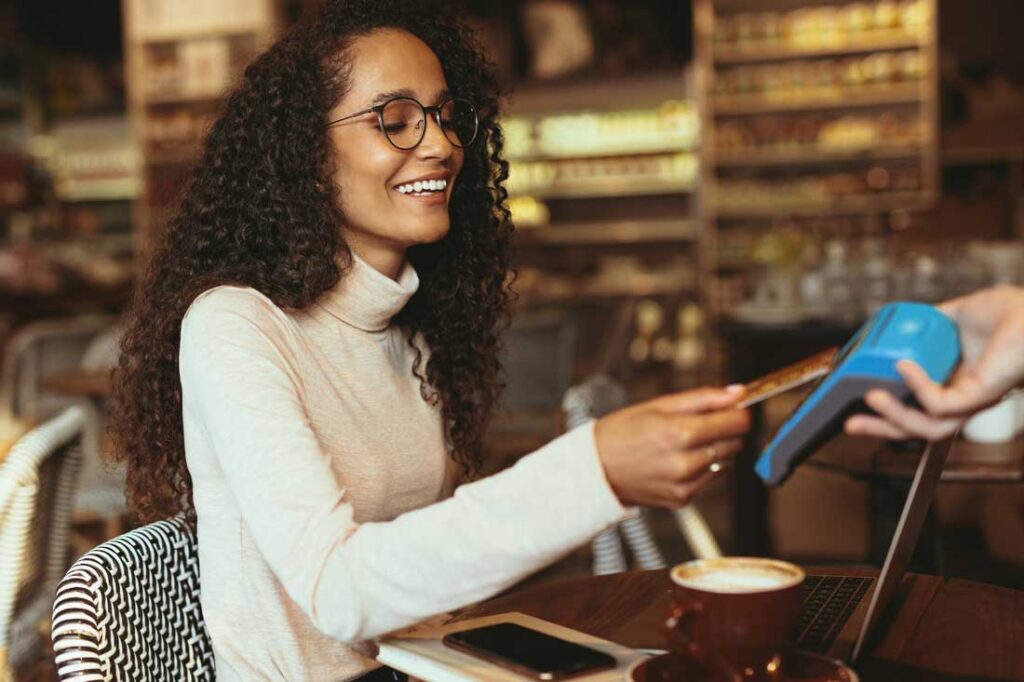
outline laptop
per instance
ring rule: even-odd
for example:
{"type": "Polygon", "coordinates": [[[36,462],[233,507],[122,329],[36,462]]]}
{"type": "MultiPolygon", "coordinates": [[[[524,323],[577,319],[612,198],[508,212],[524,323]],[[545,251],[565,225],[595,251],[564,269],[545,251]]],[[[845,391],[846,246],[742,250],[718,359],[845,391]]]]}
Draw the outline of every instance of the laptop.
{"type": "MultiPolygon", "coordinates": [[[[780,485],[796,467],[839,429],[849,414],[867,411],[863,396],[871,389],[884,388],[903,400],[912,400],[913,396],[896,368],[898,359],[914,360],[934,381],[943,382],[950,376],[961,356],[957,327],[949,317],[930,305],[912,302],[894,302],[885,305],[867,320],[838,352],[825,352],[749,384],[744,404],[755,404],[765,397],[815,379],[817,383],[787,419],[761,453],[753,469],[767,485],[780,485]]],[[[903,584],[903,578],[919,536],[953,440],[949,439],[927,445],[920,461],[882,569],[877,579],[840,572],[828,575],[809,575],[805,583],[806,597],[798,647],[853,662],[861,655],[903,584]]]]}
{"type": "Polygon", "coordinates": [[[877,578],[860,575],[840,569],[826,572],[809,572],[804,584],[805,598],[798,638],[798,648],[853,663],[872,645],[883,621],[898,612],[898,605],[892,602],[905,590],[904,577],[940,479],[941,473],[954,439],[927,444],[919,463],[881,571],[877,578]]]}

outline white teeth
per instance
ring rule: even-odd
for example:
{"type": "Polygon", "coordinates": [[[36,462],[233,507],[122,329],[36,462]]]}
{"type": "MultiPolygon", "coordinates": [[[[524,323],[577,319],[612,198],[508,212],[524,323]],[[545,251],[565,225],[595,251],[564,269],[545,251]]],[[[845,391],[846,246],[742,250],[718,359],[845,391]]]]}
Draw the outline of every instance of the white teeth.
{"type": "Polygon", "coordinates": [[[417,181],[400,185],[395,188],[403,194],[438,191],[442,191],[446,189],[448,182],[444,179],[430,179],[432,180],[417,181]]]}

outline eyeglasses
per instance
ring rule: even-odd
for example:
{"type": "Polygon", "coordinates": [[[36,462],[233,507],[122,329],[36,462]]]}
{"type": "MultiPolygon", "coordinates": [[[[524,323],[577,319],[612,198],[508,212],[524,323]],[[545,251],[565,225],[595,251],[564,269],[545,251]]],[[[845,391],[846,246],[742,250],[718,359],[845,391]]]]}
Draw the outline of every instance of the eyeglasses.
{"type": "Polygon", "coordinates": [[[330,122],[328,127],[347,120],[370,113],[376,113],[382,131],[393,147],[406,152],[417,147],[424,140],[428,113],[432,117],[449,142],[457,148],[465,148],[472,144],[477,135],[479,122],[475,107],[467,99],[451,98],[436,106],[424,106],[418,100],[408,97],[395,97],[383,103],[330,122]]]}

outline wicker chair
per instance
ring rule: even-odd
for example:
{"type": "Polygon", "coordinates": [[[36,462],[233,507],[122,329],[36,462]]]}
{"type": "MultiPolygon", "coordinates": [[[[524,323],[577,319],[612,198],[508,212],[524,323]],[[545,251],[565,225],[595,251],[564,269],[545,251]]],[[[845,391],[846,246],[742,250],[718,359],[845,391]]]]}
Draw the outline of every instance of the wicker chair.
{"type": "Polygon", "coordinates": [[[3,350],[3,366],[0,375],[0,409],[19,417],[30,419],[53,413],[70,405],[78,405],[84,410],[85,424],[82,446],[82,460],[73,519],[78,523],[89,525],[104,524],[100,537],[77,538],[76,547],[80,554],[99,542],[123,532],[122,519],[126,510],[123,467],[112,468],[102,459],[101,442],[105,424],[103,406],[96,401],[84,398],[74,399],[48,393],[41,384],[48,375],[77,369],[99,372],[112,370],[116,362],[122,328],[115,318],[95,314],[74,317],[34,321],[21,326],[9,340],[3,350]]]}
{"type": "Polygon", "coordinates": [[[215,675],[214,654],[201,612],[196,533],[179,517],[150,524],[101,544],[76,561],[58,587],[53,609],[52,636],[58,679],[79,682],[118,680],[213,680],[215,675]]]}
{"type": "MultiPolygon", "coordinates": [[[[111,329],[116,322],[114,318],[91,315],[71,318],[42,320],[28,323],[20,327],[7,342],[3,350],[3,363],[0,375],[0,407],[11,414],[33,418],[52,413],[66,406],[68,401],[48,394],[40,386],[41,379],[48,374],[79,368],[95,339],[111,329]]],[[[97,351],[92,351],[89,355],[97,355],[97,351]]]]}
{"type": "Polygon", "coordinates": [[[79,407],[71,407],[52,419],[29,431],[16,442],[0,466],[0,678],[13,677],[13,672],[35,658],[41,646],[40,627],[47,619],[55,589],[67,566],[71,513],[80,459],[80,448],[85,416],[79,407]]]}

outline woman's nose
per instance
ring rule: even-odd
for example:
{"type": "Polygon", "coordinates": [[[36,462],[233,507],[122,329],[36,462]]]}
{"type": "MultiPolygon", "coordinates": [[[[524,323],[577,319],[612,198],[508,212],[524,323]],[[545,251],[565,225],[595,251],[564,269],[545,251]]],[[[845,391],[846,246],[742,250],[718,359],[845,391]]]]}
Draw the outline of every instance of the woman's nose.
{"type": "Polygon", "coordinates": [[[423,139],[417,149],[418,153],[427,158],[447,158],[451,156],[455,149],[451,142],[447,137],[437,119],[432,115],[428,115],[423,139]]]}

